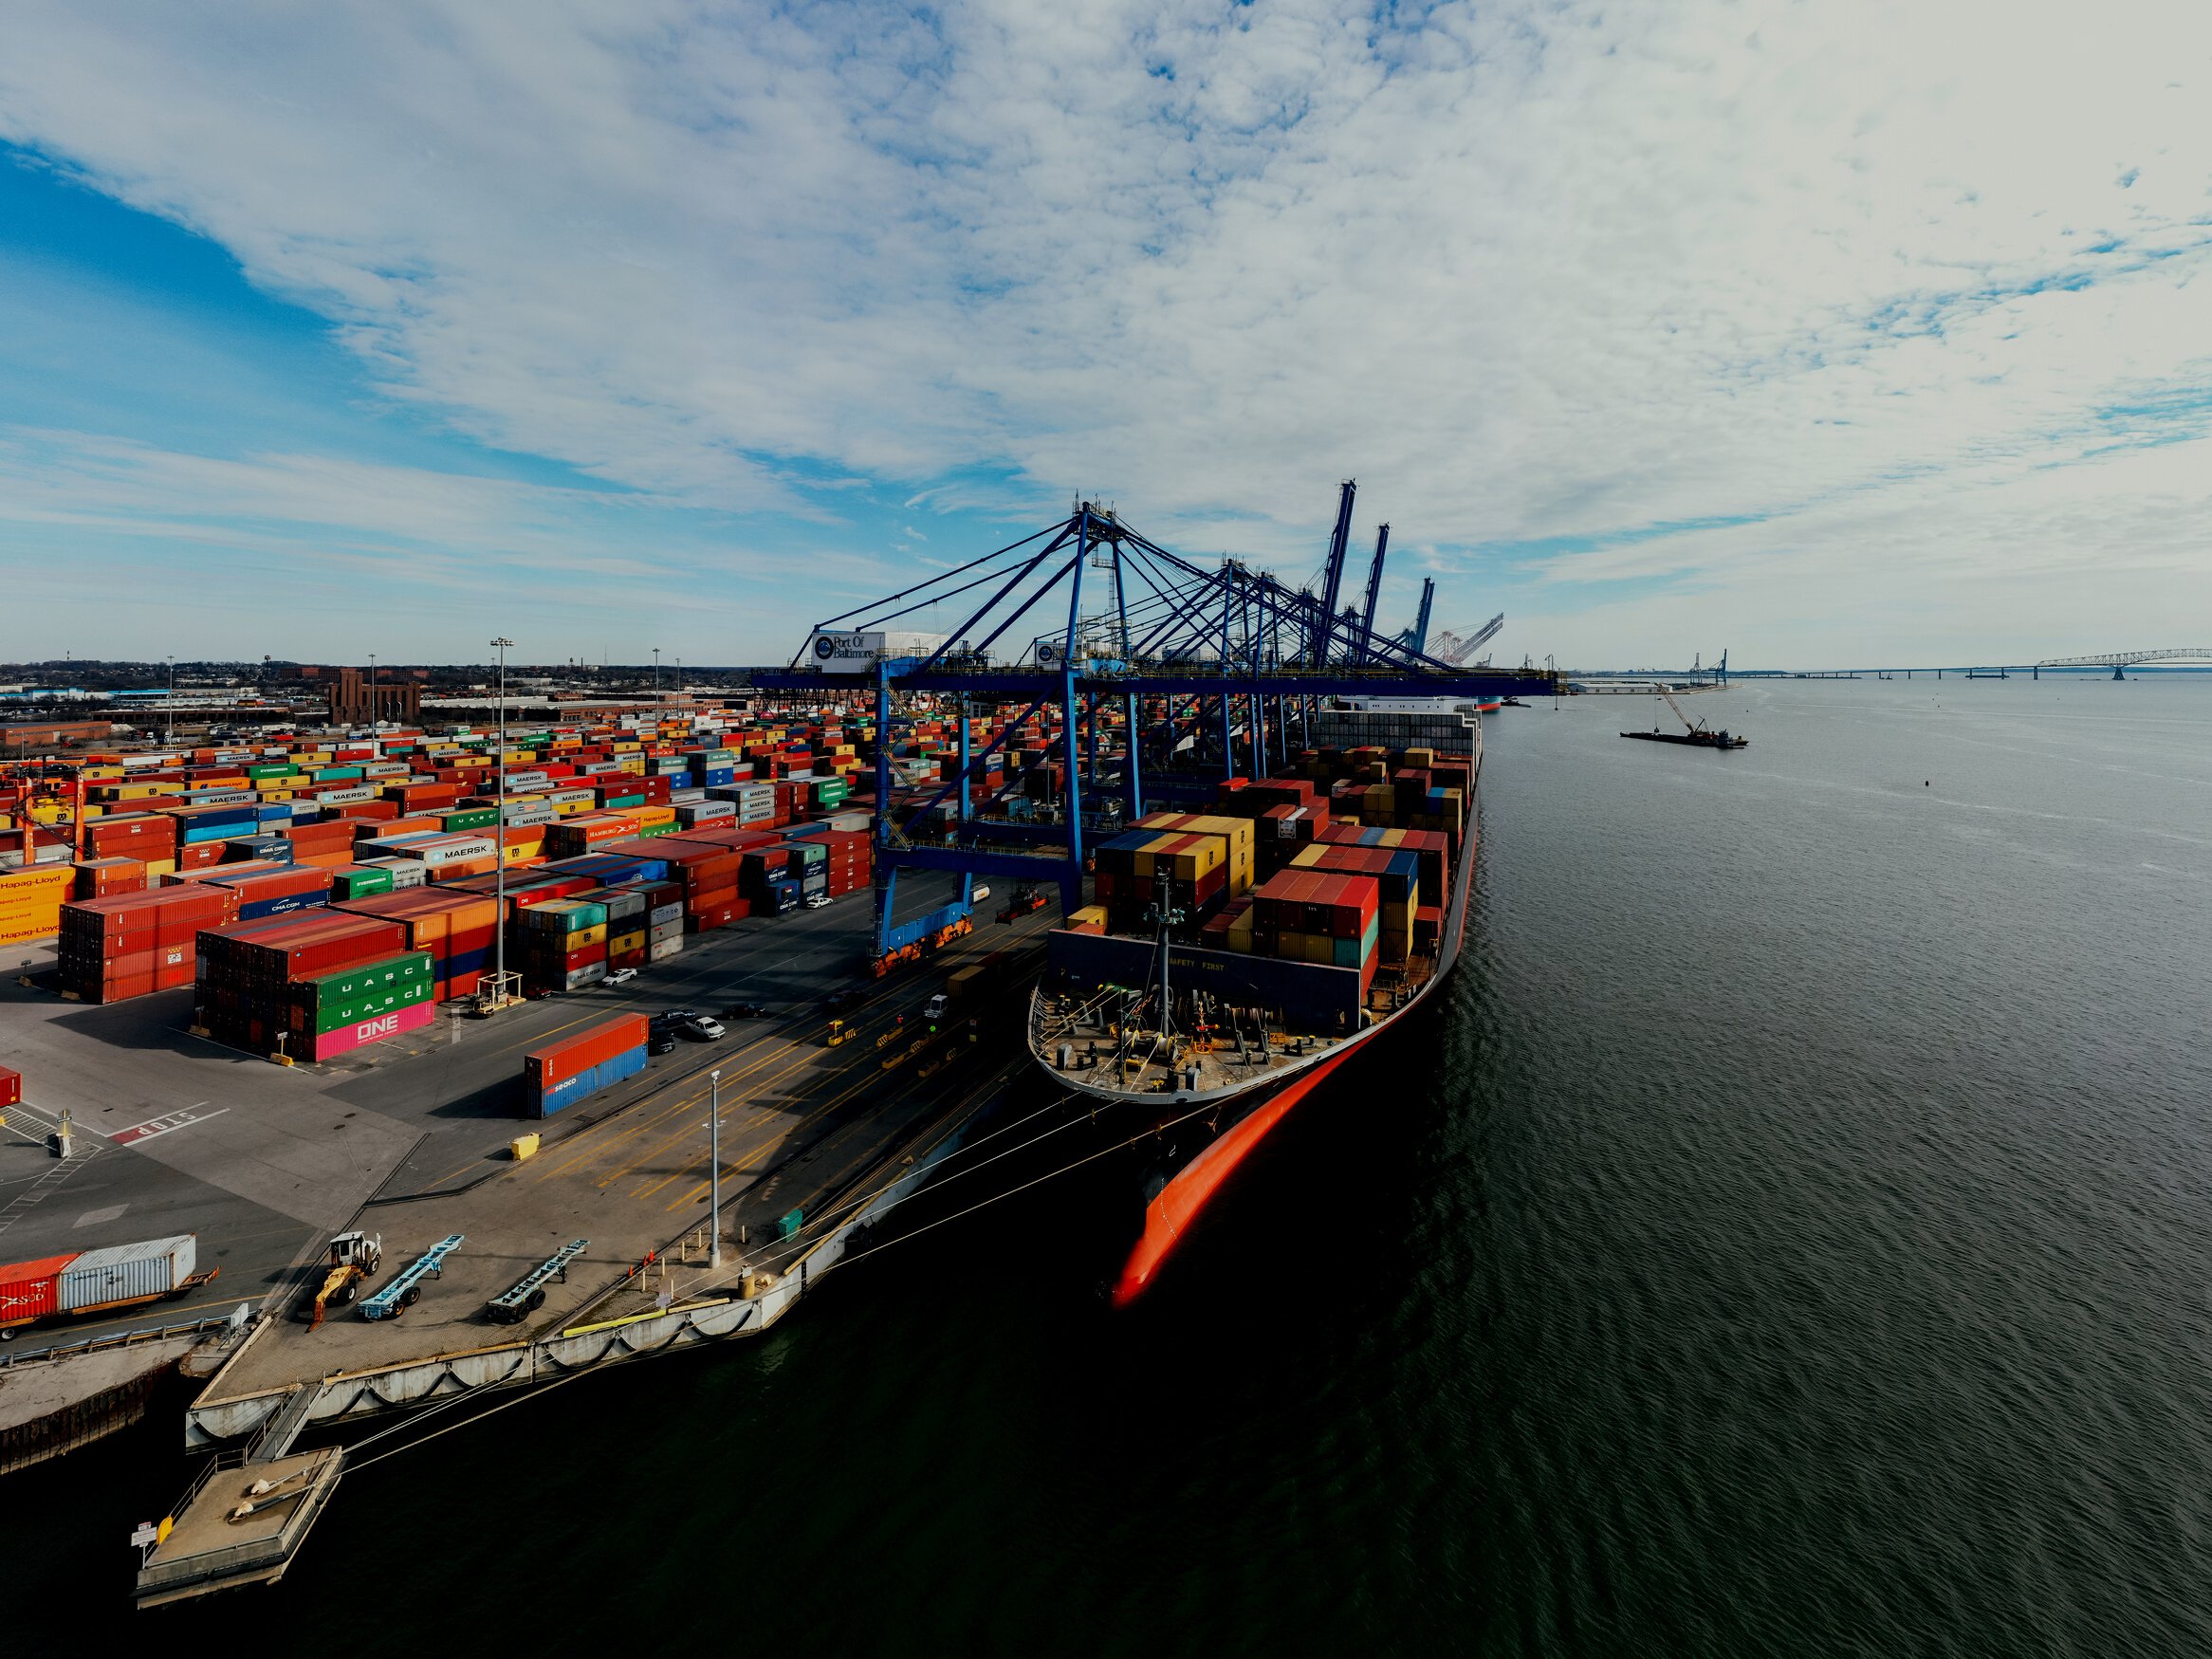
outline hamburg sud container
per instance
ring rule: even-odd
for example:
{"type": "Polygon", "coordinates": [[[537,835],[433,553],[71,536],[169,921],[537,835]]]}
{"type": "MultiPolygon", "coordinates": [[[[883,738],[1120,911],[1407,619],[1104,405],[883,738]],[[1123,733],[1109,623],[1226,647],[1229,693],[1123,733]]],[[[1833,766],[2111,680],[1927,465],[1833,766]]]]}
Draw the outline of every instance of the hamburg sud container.
{"type": "Polygon", "coordinates": [[[111,1303],[142,1300],[166,1295],[179,1288],[194,1270],[196,1238],[190,1233],[81,1253],[59,1273],[57,1311],[65,1313],[89,1311],[111,1303]]]}
{"type": "Polygon", "coordinates": [[[78,1258],[73,1253],[0,1266],[0,1330],[21,1325],[58,1312],[59,1281],[62,1271],[78,1258]]]}
{"type": "Polygon", "coordinates": [[[534,1117],[544,1118],[643,1070],[646,1062],[647,1021],[643,1014],[627,1014],[525,1055],[525,1109],[534,1117]]]}
{"type": "Polygon", "coordinates": [[[88,1002],[109,1003],[194,984],[199,931],[237,920],[239,897],[230,888],[190,884],[67,904],[60,910],[61,934],[57,954],[61,989],[88,1002]]]}

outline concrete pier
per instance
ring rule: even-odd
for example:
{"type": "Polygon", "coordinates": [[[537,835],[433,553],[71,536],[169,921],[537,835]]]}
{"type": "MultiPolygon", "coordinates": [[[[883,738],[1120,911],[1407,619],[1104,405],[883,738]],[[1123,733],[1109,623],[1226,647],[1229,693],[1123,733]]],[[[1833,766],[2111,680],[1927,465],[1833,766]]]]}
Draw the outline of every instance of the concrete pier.
{"type": "MultiPolygon", "coordinates": [[[[175,995],[97,1009],[61,1004],[21,985],[0,991],[47,1112],[71,1111],[88,1148],[29,1203],[0,1205],[0,1255],[26,1258],[166,1230],[195,1230],[202,1263],[222,1264],[221,1296],[153,1317],[189,1321],[257,1302],[251,1317],[190,1356],[206,1384],[186,1413],[187,1446],[220,1449],[144,1561],[141,1606],[278,1577],[334,1490],[344,1461],[337,1448],[293,1449],[430,1402],[545,1384],[582,1370],[766,1329],[797,1305],[865,1227],[919,1187],[1003,1091],[1037,1087],[1019,1028],[1050,912],[979,929],[923,968],[881,982],[855,981],[869,916],[853,905],[725,931],[619,992],[578,992],[479,1022],[444,1009],[431,1030],[340,1065],[281,1068],[193,1037],[175,995]],[[523,1052],[623,1009],[722,1008],[732,997],[768,1005],[768,1018],[732,1021],[719,1043],[679,1042],[636,1078],[543,1123],[517,1121],[523,1052]],[[306,1322],[330,1235],[354,1226],[381,1236],[384,1261],[371,1291],[448,1234],[464,1240],[401,1318],[369,1321],[351,1304],[306,1322]],[[999,949],[1012,953],[994,995],[930,1026],[921,1010],[952,972],[999,949]],[[589,1241],[524,1324],[495,1323],[487,1304],[573,1240],[589,1241]],[[708,1102],[720,1071],[722,1214],[709,1216],[708,1102]],[[283,1503],[231,1518],[254,1482],[285,1483],[283,1503]],[[535,1155],[517,1161],[507,1144],[526,1129],[543,1136],[535,1155]],[[847,1041],[828,1045],[833,992],[847,1041]],[[723,1265],[708,1267],[710,1235],[719,1221],[723,1265]]],[[[121,1320],[19,1332],[23,1350],[121,1336],[121,1320]]],[[[0,1179],[33,1149],[0,1143],[0,1179]]]]}

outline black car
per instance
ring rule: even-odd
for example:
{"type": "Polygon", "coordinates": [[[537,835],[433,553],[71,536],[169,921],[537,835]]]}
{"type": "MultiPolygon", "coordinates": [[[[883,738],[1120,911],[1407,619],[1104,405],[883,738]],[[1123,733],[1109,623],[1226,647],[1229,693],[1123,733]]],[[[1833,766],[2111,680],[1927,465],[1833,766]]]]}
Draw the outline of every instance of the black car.
{"type": "Polygon", "coordinates": [[[654,1029],[651,1034],[647,1044],[649,1056],[660,1056],[672,1052],[675,1046],[675,1039],[672,1032],[666,1029],[654,1029]]]}
{"type": "Polygon", "coordinates": [[[764,1005],[747,1002],[742,1002],[731,1005],[724,1010],[725,1017],[735,1019],[747,1019],[765,1017],[769,1010],[764,1005]]]}

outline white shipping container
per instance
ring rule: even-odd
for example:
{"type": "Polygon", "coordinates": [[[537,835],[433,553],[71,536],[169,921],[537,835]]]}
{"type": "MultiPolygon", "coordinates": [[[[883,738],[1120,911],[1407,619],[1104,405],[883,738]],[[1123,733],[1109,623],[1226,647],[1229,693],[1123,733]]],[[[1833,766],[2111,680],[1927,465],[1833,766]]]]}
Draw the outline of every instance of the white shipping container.
{"type": "Polygon", "coordinates": [[[680,952],[683,948],[684,941],[680,933],[676,936],[651,942],[648,950],[648,960],[654,962],[661,961],[680,952]]]}
{"type": "Polygon", "coordinates": [[[84,1252],[61,1272],[56,1307],[65,1312],[92,1308],[110,1302],[169,1294],[194,1272],[196,1235],[187,1234],[84,1252]]]}
{"type": "Polygon", "coordinates": [[[649,923],[655,928],[672,921],[680,925],[683,918],[683,904],[679,901],[656,908],[649,912],[649,923]]]}
{"type": "Polygon", "coordinates": [[[679,907],[678,913],[673,919],[651,924],[649,931],[649,943],[657,944],[669,938],[681,938],[683,931],[683,924],[679,907]]]}
{"type": "Polygon", "coordinates": [[[564,989],[574,990],[604,980],[607,972],[606,965],[602,962],[591,964],[569,973],[564,980],[564,989]]]}
{"type": "Polygon", "coordinates": [[[427,867],[434,867],[460,860],[492,857],[498,852],[497,843],[488,837],[455,837],[440,844],[422,846],[412,853],[427,867]]]}

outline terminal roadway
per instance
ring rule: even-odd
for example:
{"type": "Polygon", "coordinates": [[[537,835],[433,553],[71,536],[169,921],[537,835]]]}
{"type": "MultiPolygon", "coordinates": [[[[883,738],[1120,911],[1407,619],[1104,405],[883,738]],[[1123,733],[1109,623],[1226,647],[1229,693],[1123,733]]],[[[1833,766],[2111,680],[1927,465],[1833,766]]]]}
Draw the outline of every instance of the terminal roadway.
{"type": "MultiPolygon", "coordinates": [[[[96,1320],[19,1330],[8,1355],[260,1301],[297,1281],[331,1234],[353,1220],[385,1235],[388,1262],[404,1256],[430,1194],[584,1177],[589,1190],[665,1224],[682,1213],[703,1169],[706,1071],[725,1066],[725,1130],[766,1107],[747,1101],[748,1090],[805,1115],[794,1060],[775,1057],[820,1040],[821,997],[851,986],[866,948],[870,909],[862,893],[822,911],[755,919],[690,939],[686,952],[617,991],[599,988],[532,1004],[486,1022],[442,1013],[431,1028],[325,1066],[281,1067],[190,1035],[191,993],[179,991],[101,1008],[61,1001],[48,989],[0,981],[0,1019],[10,1063],[23,1070],[28,1107],[0,1127],[0,1261],[24,1260],[187,1231],[198,1234],[199,1264],[223,1273],[194,1298],[96,1320]],[[683,1042],[633,1081],[544,1125],[555,1138],[539,1164],[508,1165],[507,1142],[534,1126],[516,1117],[522,1054],[554,1037],[622,1009],[719,1008],[737,999],[765,1004],[773,1019],[728,1023],[730,1036],[714,1046],[683,1042]],[[76,1125],[78,1156],[58,1162],[45,1149],[45,1129],[66,1108],[76,1125]],[[634,1100],[655,1128],[599,1129],[613,1105],[634,1100]],[[701,1124],[684,1155],[682,1121],[701,1124]]],[[[934,991],[943,974],[924,968],[874,987],[871,1005],[888,1018],[934,991]]],[[[962,944],[964,960],[1043,925],[1034,916],[1016,929],[985,922],[962,944]]],[[[51,949],[28,953],[33,971],[50,967],[51,949]]]]}

